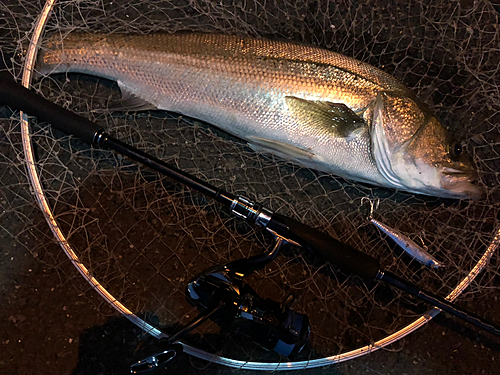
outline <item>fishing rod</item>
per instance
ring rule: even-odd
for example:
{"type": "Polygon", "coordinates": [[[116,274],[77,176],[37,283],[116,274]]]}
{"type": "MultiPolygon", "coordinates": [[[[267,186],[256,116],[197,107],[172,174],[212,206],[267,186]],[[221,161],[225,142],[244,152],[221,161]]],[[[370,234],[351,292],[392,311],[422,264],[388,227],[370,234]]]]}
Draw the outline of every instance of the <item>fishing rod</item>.
{"type": "MultiPolygon", "coordinates": [[[[75,136],[95,147],[112,150],[167,176],[217,201],[229,209],[232,214],[271,233],[277,242],[272,252],[245,260],[236,261],[207,273],[206,276],[213,276],[210,280],[225,278],[229,282],[235,278],[241,279],[242,275],[252,272],[273,259],[277,254],[281,245],[288,244],[299,246],[316,253],[347,274],[355,274],[365,281],[379,280],[386,283],[475,326],[500,337],[500,329],[492,324],[473,314],[458,308],[454,304],[427,291],[423,290],[388,271],[382,269],[377,259],[333,238],[326,234],[289,217],[277,213],[242,196],[238,196],[203,181],[119,140],[112,137],[100,126],[89,120],[59,106],[47,100],[33,91],[18,84],[8,72],[4,71],[0,73],[0,102],[15,110],[20,110],[37,117],[41,121],[49,123],[58,130],[75,136]]],[[[203,279],[205,286],[216,288],[227,288],[228,285],[216,285],[203,279]]],[[[194,280],[190,285],[199,286],[201,281],[194,280]]],[[[204,314],[209,317],[212,313],[208,311],[204,314]]]]}

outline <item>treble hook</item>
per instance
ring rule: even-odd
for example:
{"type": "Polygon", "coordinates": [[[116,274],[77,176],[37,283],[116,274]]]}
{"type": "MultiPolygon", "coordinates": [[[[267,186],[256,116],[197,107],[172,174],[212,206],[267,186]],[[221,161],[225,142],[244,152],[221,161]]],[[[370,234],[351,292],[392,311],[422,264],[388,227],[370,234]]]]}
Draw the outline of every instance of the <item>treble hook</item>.
{"type": "Polygon", "coordinates": [[[375,199],[375,204],[370,198],[366,197],[362,197],[361,200],[361,205],[362,205],[367,201],[369,202],[370,206],[370,213],[368,219],[369,220],[373,219],[373,213],[374,209],[378,209],[380,203],[380,199],[378,198],[375,199]]]}

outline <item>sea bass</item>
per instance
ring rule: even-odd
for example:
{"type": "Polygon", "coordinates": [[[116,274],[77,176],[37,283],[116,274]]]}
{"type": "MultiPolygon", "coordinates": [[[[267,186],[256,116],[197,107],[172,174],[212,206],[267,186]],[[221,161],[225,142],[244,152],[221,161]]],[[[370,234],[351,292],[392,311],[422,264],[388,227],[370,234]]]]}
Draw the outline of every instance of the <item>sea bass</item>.
{"type": "Polygon", "coordinates": [[[177,112],[209,123],[248,142],[251,147],[260,152],[269,152],[304,166],[361,182],[417,193],[450,198],[475,198],[481,194],[481,189],[472,183],[477,175],[468,157],[463,153],[459,144],[453,142],[442,125],[408,88],[385,72],[365,63],[328,50],[294,43],[234,36],[189,33],[183,34],[111,35],[73,33],[68,35],[54,35],[45,42],[38,60],[38,69],[41,74],[76,72],[99,76],[118,82],[123,97],[122,110],[158,109],[177,112]]]}

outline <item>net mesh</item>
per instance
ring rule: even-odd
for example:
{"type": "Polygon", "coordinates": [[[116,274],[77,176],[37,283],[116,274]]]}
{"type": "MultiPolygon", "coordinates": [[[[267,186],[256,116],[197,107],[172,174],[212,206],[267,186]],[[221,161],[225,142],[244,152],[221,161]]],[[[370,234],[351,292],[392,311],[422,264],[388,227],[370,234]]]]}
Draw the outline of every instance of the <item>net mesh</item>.
{"type": "MultiPolygon", "coordinates": [[[[272,209],[320,229],[381,260],[382,267],[444,298],[470,271],[491,241],[494,231],[499,227],[500,195],[500,103],[499,98],[500,42],[499,7],[484,1],[422,1],[394,4],[383,1],[129,1],[125,2],[59,1],[45,32],[65,34],[71,31],[152,33],[185,30],[236,34],[291,40],[322,46],[382,68],[413,90],[464,143],[480,172],[480,183],[488,188],[481,201],[454,201],[402,193],[351,182],[294,165],[273,157],[257,154],[241,142],[204,123],[159,111],[117,114],[105,110],[109,102],[120,95],[114,82],[77,74],[50,77],[36,81],[33,87],[47,98],[101,124],[112,135],[210,183],[259,202],[272,209]],[[445,269],[431,270],[420,267],[377,231],[367,220],[371,208],[364,198],[378,202],[373,217],[424,243],[435,257],[446,264],[445,269]]],[[[261,252],[270,245],[270,239],[234,218],[204,197],[109,152],[97,150],[33,120],[32,136],[42,183],[60,226],[82,261],[109,291],[135,313],[144,314],[149,322],[169,332],[197,315],[197,310],[185,301],[185,283],[207,268],[261,252]]],[[[305,359],[340,353],[375,341],[404,326],[425,310],[418,302],[387,286],[365,283],[338,272],[320,260],[297,249],[289,249],[247,280],[263,298],[295,295],[293,310],[309,314],[312,328],[309,347],[300,355],[305,359]]],[[[0,198],[4,213],[18,215],[23,225],[3,230],[22,244],[27,232],[38,238],[52,237],[45,223],[31,222],[31,214],[36,211],[25,174],[17,115],[4,110],[0,138],[0,198]]],[[[13,72],[18,75],[33,24],[41,9],[38,2],[0,3],[0,47],[5,56],[12,56],[13,72]]],[[[237,335],[233,335],[208,322],[185,340],[194,346],[242,360],[266,361],[279,359],[277,354],[266,352],[237,335]]],[[[459,305],[500,324],[487,305],[498,297],[498,257],[494,259],[458,300],[459,305]]],[[[29,249],[44,263],[57,268],[65,256],[55,248],[43,247],[29,249]]]]}

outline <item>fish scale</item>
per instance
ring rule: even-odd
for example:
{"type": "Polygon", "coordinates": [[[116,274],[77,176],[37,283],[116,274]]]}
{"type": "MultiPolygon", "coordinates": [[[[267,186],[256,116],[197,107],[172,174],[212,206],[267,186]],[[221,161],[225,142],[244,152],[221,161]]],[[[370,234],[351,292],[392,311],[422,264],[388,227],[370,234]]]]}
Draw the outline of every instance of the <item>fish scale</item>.
{"type": "MultiPolygon", "coordinates": [[[[76,72],[100,76],[117,82],[125,99],[122,108],[139,109],[159,109],[177,112],[212,124],[246,141],[257,151],[270,152],[304,166],[363,182],[429,194],[426,190],[407,185],[419,185],[414,182],[393,184],[399,178],[383,174],[391,174],[399,166],[380,166],[380,160],[387,164],[390,157],[380,158],[374,154],[372,136],[383,132],[376,133],[371,130],[374,106],[380,93],[389,93],[393,96],[407,98],[413,103],[411,92],[388,74],[367,64],[331,51],[299,44],[233,36],[189,33],[177,34],[111,35],[71,33],[63,38],[55,34],[44,43],[37,67],[42,74],[76,72]],[[350,119],[359,115],[359,121],[345,121],[344,114],[350,119]]],[[[389,113],[391,119],[404,117],[400,112],[389,113]]],[[[408,124],[406,133],[415,133],[414,124],[408,124]]],[[[399,142],[398,134],[391,134],[391,142],[399,142]]],[[[392,150],[378,149],[384,155],[392,150]]],[[[394,125],[386,128],[394,133],[394,125]]]]}

